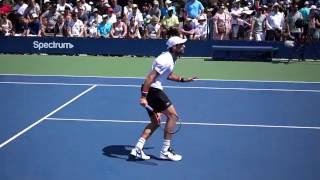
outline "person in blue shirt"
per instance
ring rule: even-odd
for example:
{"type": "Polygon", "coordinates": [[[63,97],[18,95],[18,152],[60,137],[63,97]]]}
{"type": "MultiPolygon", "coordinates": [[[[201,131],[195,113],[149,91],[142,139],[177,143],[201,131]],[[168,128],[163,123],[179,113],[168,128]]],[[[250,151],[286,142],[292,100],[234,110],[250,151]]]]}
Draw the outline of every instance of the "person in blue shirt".
{"type": "Polygon", "coordinates": [[[28,25],[27,34],[27,36],[41,36],[41,24],[38,18],[38,15],[34,13],[31,15],[31,19],[28,25]]]}
{"type": "Polygon", "coordinates": [[[165,5],[164,7],[160,9],[161,13],[161,19],[168,15],[168,10],[169,8],[173,8],[173,14],[176,15],[176,10],[175,6],[172,5],[172,1],[171,0],[167,0],[165,1],[165,5]]]}
{"type": "Polygon", "coordinates": [[[187,17],[193,19],[197,19],[204,11],[204,7],[200,1],[196,0],[188,0],[188,1],[185,6],[185,11],[187,15],[187,17]]]}
{"type": "Polygon", "coordinates": [[[108,38],[112,27],[112,24],[107,22],[108,20],[108,15],[103,15],[103,21],[99,24],[97,28],[98,36],[98,37],[107,38],[108,38]]]}

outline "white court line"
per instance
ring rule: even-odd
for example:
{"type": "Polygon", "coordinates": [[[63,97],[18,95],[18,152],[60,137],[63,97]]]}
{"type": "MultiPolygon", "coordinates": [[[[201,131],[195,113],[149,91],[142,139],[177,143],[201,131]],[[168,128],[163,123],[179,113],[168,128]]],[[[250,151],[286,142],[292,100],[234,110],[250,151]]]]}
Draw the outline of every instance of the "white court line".
{"type": "MultiPolygon", "coordinates": [[[[139,79],[137,80],[145,79],[145,77],[129,77],[131,76],[125,77],[107,76],[94,76],[68,75],[44,75],[26,74],[0,74],[0,76],[16,76],[29,77],[27,76],[34,77],[57,77],[76,78],[94,78],[113,79],[139,79]]],[[[310,84],[320,84],[320,82],[314,81],[280,81],[262,80],[236,80],[218,79],[197,79],[197,81],[213,81],[232,82],[244,82],[263,83],[300,83],[305,84],[303,83],[310,84]]]]}
{"type": "MultiPolygon", "coordinates": [[[[289,126],[277,125],[257,124],[231,124],[211,123],[204,123],[186,122],[182,122],[181,124],[185,125],[189,125],[208,126],[217,126],[236,127],[246,127],[265,128],[278,128],[297,129],[307,129],[320,130],[320,127],[314,126],[289,126]]],[[[101,122],[120,123],[144,123],[142,124],[150,123],[150,121],[143,121],[127,120],[129,121],[123,120],[108,120],[88,119],[77,119],[59,118],[47,118],[47,120],[56,121],[69,121],[88,122],[101,122]]]]}
{"type": "MultiPolygon", "coordinates": [[[[178,89],[196,89],[215,90],[229,90],[248,91],[267,91],[286,92],[309,92],[320,93],[320,90],[306,89],[281,89],[261,88],[231,88],[215,87],[211,87],[197,86],[199,87],[193,86],[195,87],[189,86],[164,86],[165,88],[178,89]]],[[[94,85],[102,87],[132,87],[136,88],[137,87],[141,88],[141,85],[137,85],[119,84],[100,84],[80,83],[53,83],[33,82],[0,82],[0,84],[11,84],[30,85],[49,85],[68,86],[90,86],[94,85]]]]}
{"type": "Polygon", "coordinates": [[[26,128],[16,134],[9,139],[4,142],[0,144],[0,149],[2,148],[9,143],[17,138],[31,129],[46,119],[60,110],[73,102],[85,94],[92,90],[97,86],[95,85],[92,86],[78,95],[73,98],[59,107],[54,110],[48,114],[32,124],[26,128]]]}

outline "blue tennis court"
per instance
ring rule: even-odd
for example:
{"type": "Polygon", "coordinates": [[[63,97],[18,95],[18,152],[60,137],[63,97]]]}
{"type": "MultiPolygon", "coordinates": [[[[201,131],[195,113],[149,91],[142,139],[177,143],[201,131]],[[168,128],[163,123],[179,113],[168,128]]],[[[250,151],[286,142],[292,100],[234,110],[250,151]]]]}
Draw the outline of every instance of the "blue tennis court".
{"type": "Polygon", "coordinates": [[[13,75],[0,75],[0,113],[1,117],[0,134],[0,180],[45,180],[72,179],[82,180],[95,179],[169,179],[264,180],[315,180],[320,179],[320,120],[320,82],[239,81],[211,80],[198,80],[189,84],[171,83],[166,86],[166,91],[174,104],[183,122],[181,131],[174,136],[173,143],[175,150],[183,155],[183,160],[179,162],[162,161],[158,158],[163,139],[160,128],[145,145],[145,152],[151,156],[151,160],[143,161],[129,159],[128,154],[140,136],[141,131],[148,121],[147,113],[139,104],[140,86],[144,79],[136,78],[48,76],[13,75]]]}

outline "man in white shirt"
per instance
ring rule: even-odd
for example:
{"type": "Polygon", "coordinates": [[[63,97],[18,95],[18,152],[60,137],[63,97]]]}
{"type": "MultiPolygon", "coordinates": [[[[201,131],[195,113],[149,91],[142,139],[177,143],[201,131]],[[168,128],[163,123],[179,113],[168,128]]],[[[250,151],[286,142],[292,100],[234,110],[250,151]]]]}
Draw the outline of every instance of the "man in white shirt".
{"type": "MultiPolygon", "coordinates": [[[[167,118],[167,120],[164,132],[164,140],[162,148],[160,152],[160,158],[163,159],[175,161],[180,161],[182,158],[182,156],[174,152],[171,146],[171,141],[173,134],[169,133],[175,128],[178,115],[172,103],[164,92],[163,89],[163,84],[168,80],[172,81],[181,82],[190,82],[197,78],[196,77],[186,78],[176,75],[173,71],[177,58],[184,53],[184,51],[186,39],[183,39],[177,36],[172,36],[174,37],[169,38],[166,44],[168,51],[164,52],[157,57],[154,61],[152,65],[152,69],[147,76],[141,89],[141,93],[140,104],[144,107],[151,106],[155,112],[164,114],[167,118]]],[[[132,149],[130,154],[135,157],[140,159],[147,160],[151,157],[147,155],[143,152],[143,147],[146,141],[153,133],[159,126],[159,123],[157,122],[158,116],[152,112],[148,111],[149,116],[151,121],[145,128],[136,146],[132,149]]]]}
{"type": "Polygon", "coordinates": [[[74,12],[72,15],[72,19],[70,23],[69,22],[69,26],[70,32],[69,33],[70,37],[83,37],[84,33],[84,25],[82,21],[78,19],[78,14],[74,12]]]}
{"type": "Polygon", "coordinates": [[[273,6],[273,11],[270,13],[269,14],[266,19],[266,30],[267,28],[266,35],[266,40],[269,41],[275,41],[273,40],[280,41],[281,39],[281,37],[284,25],[285,20],[284,18],[284,14],[280,12],[279,11],[279,7],[280,7],[278,3],[275,3],[273,6]]]}

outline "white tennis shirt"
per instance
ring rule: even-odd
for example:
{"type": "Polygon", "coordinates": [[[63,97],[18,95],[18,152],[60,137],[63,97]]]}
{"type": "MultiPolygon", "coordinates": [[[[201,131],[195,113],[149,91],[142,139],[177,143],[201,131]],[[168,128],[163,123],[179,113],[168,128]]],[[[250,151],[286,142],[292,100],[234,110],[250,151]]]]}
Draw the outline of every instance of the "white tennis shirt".
{"type": "Polygon", "coordinates": [[[151,84],[151,87],[163,90],[163,84],[168,81],[167,77],[173,72],[174,66],[175,64],[172,56],[170,52],[168,51],[166,52],[164,52],[161,54],[153,61],[152,68],[151,70],[154,70],[159,73],[159,74],[155,80],[156,81],[151,84]]]}

